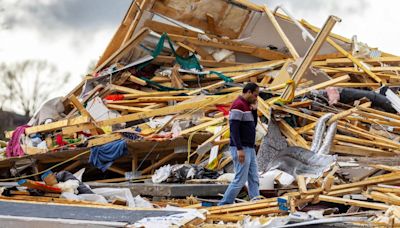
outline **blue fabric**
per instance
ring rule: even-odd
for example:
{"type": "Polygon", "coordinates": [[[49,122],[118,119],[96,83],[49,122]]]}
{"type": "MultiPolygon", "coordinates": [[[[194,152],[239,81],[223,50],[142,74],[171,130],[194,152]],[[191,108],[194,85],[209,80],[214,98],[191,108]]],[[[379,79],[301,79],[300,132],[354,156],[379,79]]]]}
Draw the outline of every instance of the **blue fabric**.
{"type": "Polygon", "coordinates": [[[91,149],[91,153],[89,159],[89,163],[90,163],[98,168],[104,172],[105,171],[111,166],[114,160],[118,159],[118,158],[127,154],[127,144],[125,140],[117,140],[119,141],[110,142],[110,143],[99,146],[93,147],[91,149]]]}
{"type": "Polygon", "coordinates": [[[230,151],[234,165],[235,175],[234,180],[230,184],[227,189],[222,200],[220,201],[218,205],[222,205],[229,204],[233,203],[235,199],[242,189],[246,182],[248,182],[248,191],[250,199],[252,199],[259,196],[259,183],[258,170],[257,166],[255,149],[251,147],[243,147],[245,154],[245,160],[243,164],[239,163],[237,152],[237,147],[230,147],[230,151]]]}

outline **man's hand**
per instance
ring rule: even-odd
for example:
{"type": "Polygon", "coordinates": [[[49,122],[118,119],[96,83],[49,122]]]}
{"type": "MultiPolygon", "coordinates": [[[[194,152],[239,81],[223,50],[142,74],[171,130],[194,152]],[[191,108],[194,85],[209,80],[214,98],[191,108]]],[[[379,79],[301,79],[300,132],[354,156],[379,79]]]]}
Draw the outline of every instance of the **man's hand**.
{"type": "Polygon", "coordinates": [[[238,150],[237,152],[239,163],[242,164],[245,162],[245,154],[243,150],[238,150]]]}
{"type": "Polygon", "coordinates": [[[255,103],[251,104],[250,106],[251,110],[257,110],[258,106],[258,102],[256,100],[255,103]]]}

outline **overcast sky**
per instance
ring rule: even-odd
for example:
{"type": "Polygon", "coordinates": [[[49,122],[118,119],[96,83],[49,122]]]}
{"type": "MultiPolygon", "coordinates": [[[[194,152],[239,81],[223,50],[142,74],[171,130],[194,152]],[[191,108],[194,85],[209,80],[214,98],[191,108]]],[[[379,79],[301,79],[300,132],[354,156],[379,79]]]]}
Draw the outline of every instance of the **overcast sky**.
{"type": "MultiPolygon", "coordinates": [[[[55,95],[63,95],[80,82],[82,76],[86,73],[89,63],[97,60],[110,40],[130,4],[130,0],[0,0],[0,62],[22,61],[26,59],[43,59],[55,64],[61,72],[71,72],[73,80],[55,95]]],[[[328,15],[332,14],[340,17],[343,21],[335,26],[334,32],[350,38],[353,34],[358,34],[358,40],[367,43],[371,46],[393,54],[400,54],[400,48],[398,44],[400,16],[398,12],[400,1],[392,0],[298,0],[271,0],[265,1],[253,0],[258,3],[267,4],[271,9],[281,3],[298,19],[304,18],[318,27],[322,26],[328,15]]]]}

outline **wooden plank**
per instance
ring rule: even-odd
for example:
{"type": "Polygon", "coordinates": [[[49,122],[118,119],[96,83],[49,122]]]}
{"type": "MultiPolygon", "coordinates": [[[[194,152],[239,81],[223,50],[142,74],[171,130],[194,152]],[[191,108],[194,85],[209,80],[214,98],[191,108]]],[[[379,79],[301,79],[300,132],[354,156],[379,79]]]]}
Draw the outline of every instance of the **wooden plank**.
{"type": "Polygon", "coordinates": [[[88,147],[92,147],[102,145],[118,140],[122,139],[122,135],[118,133],[111,133],[113,134],[103,135],[102,135],[99,137],[88,140],[88,147]]]}
{"type": "Polygon", "coordinates": [[[132,82],[143,86],[147,85],[147,82],[133,75],[132,75],[127,79],[132,82]]]}
{"type": "MultiPolygon", "coordinates": [[[[233,62],[219,62],[211,60],[201,59],[199,61],[202,66],[209,67],[224,67],[241,65],[243,63],[233,62]]],[[[154,59],[152,63],[157,63],[170,64],[174,63],[176,58],[172,56],[167,56],[159,55],[154,59]]]]}
{"type": "MultiPolygon", "coordinates": [[[[299,66],[295,71],[292,77],[292,79],[296,85],[299,83],[302,77],[310,67],[314,57],[317,55],[320,49],[324,43],[329,34],[336,22],[338,22],[341,20],[337,17],[333,16],[329,16],[322,29],[318,34],[315,40],[311,46],[308,50],[299,66]]],[[[292,91],[293,88],[291,86],[287,86],[285,90],[281,97],[284,100],[288,100],[292,91]]]]}
{"type": "Polygon", "coordinates": [[[226,119],[223,117],[219,117],[221,118],[214,119],[212,120],[198,125],[181,131],[180,134],[180,135],[184,135],[197,131],[202,130],[210,126],[216,125],[221,123],[226,119]]]}
{"type": "Polygon", "coordinates": [[[112,104],[107,104],[106,106],[111,109],[116,110],[122,111],[135,112],[141,112],[150,111],[151,109],[146,108],[142,108],[131,106],[118,105],[112,104]]]}
{"type": "Polygon", "coordinates": [[[295,60],[299,58],[300,57],[298,53],[286,35],[277,21],[275,17],[269,8],[264,4],[263,9],[267,16],[282,40],[294,59],[295,60]]]}
{"type": "Polygon", "coordinates": [[[90,117],[85,116],[82,116],[74,118],[68,119],[67,119],[54,122],[42,125],[35,126],[31,127],[25,129],[25,133],[28,135],[36,133],[43,132],[51,131],[61,129],[61,128],[73,125],[75,125],[87,123],[90,121],[90,117]]]}
{"type": "Polygon", "coordinates": [[[210,13],[206,13],[207,24],[208,26],[208,31],[209,31],[213,34],[217,34],[217,28],[216,23],[214,18],[210,13]]]}
{"type": "MultiPolygon", "coordinates": [[[[377,82],[379,83],[383,83],[383,81],[365,66],[365,65],[361,63],[361,61],[354,57],[339,45],[335,43],[332,39],[328,37],[326,40],[332,46],[338,51],[344,55],[348,58],[355,64],[371,77],[373,79],[377,82]]],[[[308,22],[304,21],[303,21],[307,27],[316,32],[318,32],[320,31],[316,28],[312,26],[308,22]]]]}
{"type": "Polygon", "coordinates": [[[95,124],[91,123],[83,123],[85,124],[80,124],[72,126],[69,126],[62,128],[62,134],[65,135],[69,135],[74,134],[74,133],[83,131],[88,130],[96,129],[96,128],[95,124]]]}
{"type": "Polygon", "coordinates": [[[295,144],[296,145],[304,148],[309,149],[310,147],[305,139],[292,128],[286,121],[282,120],[283,121],[279,121],[278,124],[283,134],[288,138],[292,139],[295,144]]]}
{"type": "Polygon", "coordinates": [[[116,165],[112,165],[106,170],[108,170],[121,175],[124,176],[125,176],[126,171],[122,169],[115,166],[116,165]]]}
{"type": "Polygon", "coordinates": [[[369,178],[365,180],[352,183],[337,185],[332,186],[331,190],[338,190],[348,188],[357,187],[382,183],[398,180],[400,180],[400,175],[397,173],[389,173],[391,174],[386,174],[378,176],[373,178],[369,178]]]}
{"type": "Polygon", "coordinates": [[[350,76],[349,75],[345,75],[320,83],[304,89],[295,92],[295,96],[300,96],[310,92],[314,90],[317,90],[325,88],[331,86],[338,84],[336,83],[344,82],[350,80],[350,76]]]}
{"type": "Polygon", "coordinates": [[[151,172],[151,170],[155,169],[163,165],[167,162],[174,158],[177,154],[173,152],[168,155],[164,157],[160,160],[152,165],[148,167],[141,171],[143,172],[140,173],[144,174],[147,174],[151,172]]]}
{"type": "MultiPolygon", "coordinates": [[[[214,90],[221,87],[225,85],[225,81],[219,81],[221,82],[214,83],[210,85],[203,87],[199,89],[194,90],[188,93],[188,95],[194,95],[199,93],[203,90],[214,90]]],[[[248,79],[249,78],[262,73],[266,71],[264,70],[262,71],[255,71],[247,73],[237,76],[230,78],[235,82],[242,82],[248,79]]]]}
{"type": "MultiPolygon", "coordinates": [[[[341,112],[332,116],[328,122],[328,125],[340,119],[352,114],[353,113],[359,108],[357,106],[352,108],[341,112]]],[[[316,122],[313,122],[313,123],[306,125],[302,127],[298,130],[296,131],[300,134],[304,133],[315,128],[316,124],[316,122]]],[[[371,106],[371,102],[366,102],[366,103],[359,105],[359,106],[364,107],[369,107],[371,106]]]]}
{"type": "Polygon", "coordinates": [[[141,97],[136,100],[139,102],[153,102],[157,103],[160,102],[177,101],[183,101],[194,98],[194,96],[163,96],[161,97],[141,97]]]}
{"type": "Polygon", "coordinates": [[[303,193],[307,191],[307,189],[305,179],[303,175],[297,175],[296,178],[298,186],[300,193],[303,193]]]}
{"type": "Polygon", "coordinates": [[[178,91],[170,91],[152,92],[148,92],[141,94],[134,93],[132,94],[124,94],[124,99],[130,99],[146,97],[153,97],[168,96],[172,96],[177,95],[184,94],[190,91],[188,90],[180,90],[178,91]]]}
{"type": "Polygon", "coordinates": [[[138,90],[127,87],[126,87],[112,84],[108,86],[111,91],[115,91],[123,93],[136,94],[143,94],[143,95],[147,93],[139,90],[138,90]]]}
{"type": "Polygon", "coordinates": [[[147,0],[135,0],[134,4],[136,5],[136,14],[132,22],[129,27],[127,32],[123,40],[122,45],[126,44],[127,42],[132,36],[140,20],[144,10],[147,0]],[[139,1],[141,1],[139,6],[138,3],[139,1]]]}
{"type": "Polygon", "coordinates": [[[385,210],[389,209],[390,205],[388,205],[380,203],[374,203],[362,201],[357,200],[347,199],[336,197],[324,195],[319,195],[318,198],[319,200],[327,202],[336,203],[347,205],[357,206],[359,207],[375,209],[380,210],[385,210]]]}
{"type": "Polygon", "coordinates": [[[146,20],[144,24],[145,27],[147,27],[153,31],[157,32],[158,33],[162,33],[166,32],[169,34],[173,34],[187,36],[197,37],[199,33],[185,28],[172,25],[168,24],[153,20],[146,20]]]}
{"type": "Polygon", "coordinates": [[[77,96],[71,95],[69,98],[69,99],[78,110],[81,114],[81,115],[89,117],[93,120],[94,120],[92,116],[90,114],[84,107],[76,97],[77,96]]]}
{"type": "Polygon", "coordinates": [[[130,6],[124,18],[119,27],[115,33],[113,37],[109,43],[98,61],[96,65],[96,68],[100,65],[104,63],[104,61],[108,59],[111,55],[121,47],[124,38],[129,28],[129,26],[132,22],[136,13],[136,9],[134,1],[132,1],[130,6]]]}
{"type": "Polygon", "coordinates": [[[98,122],[99,126],[105,126],[115,124],[128,122],[140,119],[150,118],[156,116],[173,114],[187,110],[196,109],[202,107],[206,105],[210,106],[218,103],[229,102],[233,101],[238,95],[238,92],[229,94],[217,97],[200,99],[201,100],[188,103],[186,102],[181,104],[179,103],[175,105],[144,112],[136,113],[131,114],[111,119],[98,122]]]}
{"type": "Polygon", "coordinates": [[[287,56],[279,52],[270,50],[263,48],[259,48],[255,46],[247,45],[238,42],[227,40],[209,40],[211,41],[199,40],[198,38],[178,35],[172,34],[168,34],[172,41],[179,42],[186,42],[194,44],[194,45],[210,47],[224,49],[233,51],[248,54],[262,59],[271,60],[276,60],[287,59],[287,56]]]}
{"type": "Polygon", "coordinates": [[[111,55],[111,56],[98,66],[96,68],[94,72],[98,72],[100,71],[107,66],[114,63],[124,56],[126,53],[134,49],[139,43],[143,41],[143,40],[150,32],[150,30],[146,28],[141,29],[138,33],[122,46],[111,55]]]}

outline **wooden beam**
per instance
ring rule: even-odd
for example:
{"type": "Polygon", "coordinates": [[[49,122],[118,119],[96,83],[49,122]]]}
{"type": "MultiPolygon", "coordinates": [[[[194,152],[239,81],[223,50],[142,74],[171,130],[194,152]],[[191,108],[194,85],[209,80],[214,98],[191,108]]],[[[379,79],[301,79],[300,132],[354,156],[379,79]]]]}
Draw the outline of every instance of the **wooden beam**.
{"type": "Polygon", "coordinates": [[[206,13],[206,17],[207,21],[208,29],[212,34],[217,34],[217,28],[214,18],[210,13],[206,13]]]}
{"type": "Polygon", "coordinates": [[[319,195],[318,198],[319,200],[327,202],[343,204],[344,205],[350,205],[355,206],[380,210],[385,210],[389,209],[390,205],[388,205],[380,203],[374,203],[362,201],[357,200],[347,199],[336,197],[324,195],[319,195]]]}
{"type": "Polygon", "coordinates": [[[160,160],[152,165],[148,167],[141,171],[143,172],[140,173],[144,174],[147,174],[151,172],[151,170],[155,169],[163,165],[167,162],[174,158],[177,154],[173,152],[168,155],[164,157],[160,160]]]}
{"type": "Polygon", "coordinates": [[[71,102],[78,110],[81,114],[81,115],[89,117],[93,120],[94,120],[90,114],[84,107],[76,97],[77,96],[71,95],[69,98],[69,99],[71,102]]]}
{"type": "Polygon", "coordinates": [[[88,147],[92,147],[102,145],[118,140],[122,139],[122,135],[118,133],[111,133],[113,134],[103,135],[102,135],[98,137],[88,140],[88,147]]]}
{"type": "Polygon", "coordinates": [[[307,189],[305,179],[303,175],[297,175],[296,178],[298,186],[300,193],[303,193],[307,191],[307,189]]]}
{"type": "Polygon", "coordinates": [[[136,4],[137,4],[139,0],[135,0],[133,4],[134,4],[136,5],[137,9],[136,10],[136,14],[131,24],[130,25],[128,30],[123,40],[122,45],[124,45],[131,37],[136,29],[139,22],[143,13],[145,5],[147,1],[148,0],[141,0],[141,1],[140,5],[137,5],[136,4]]]}
{"type": "MultiPolygon", "coordinates": [[[[339,45],[335,43],[332,39],[328,37],[326,40],[332,46],[338,51],[348,58],[355,64],[371,77],[373,79],[377,82],[379,83],[383,83],[383,81],[371,71],[363,64],[362,65],[361,61],[354,57],[339,45]]],[[[318,32],[320,31],[316,28],[310,25],[308,22],[304,21],[307,27],[316,32],[318,32]]]]}
{"type": "Polygon", "coordinates": [[[122,46],[122,43],[127,32],[129,28],[129,26],[132,22],[134,18],[134,16],[136,12],[135,2],[133,0],[123,20],[118,29],[109,43],[98,61],[96,65],[96,68],[100,65],[106,60],[116,51],[122,46]]]}
{"type": "Polygon", "coordinates": [[[156,116],[173,114],[187,110],[193,110],[202,107],[206,105],[210,106],[219,103],[230,102],[234,100],[238,95],[238,93],[233,93],[229,94],[216,97],[207,97],[198,101],[188,102],[184,101],[175,105],[144,112],[136,113],[131,114],[102,121],[98,122],[99,126],[104,126],[133,121],[135,120],[148,118],[156,116]]]}
{"type": "Polygon", "coordinates": [[[221,118],[214,119],[210,121],[203,123],[187,129],[181,131],[180,134],[180,135],[184,135],[190,133],[207,128],[207,127],[215,125],[222,123],[225,119],[224,117],[219,117],[221,118]]]}
{"type": "Polygon", "coordinates": [[[116,165],[112,165],[106,170],[108,170],[121,175],[124,176],[125,176],[126,171],[122,169],[115,166],[116,165]]]}
{"type": "Polygon", "coordinates": [[[69,135],[74,134],[74,133],[83,131],[88,130],[96,129],[96,128],[95,124],[91,123],[83,123],[85,124],[80,124],[72,126],[69,126],[62,128],[62,134],[65,135],[69,135]]]}
{"type": "Polygon", "coordinates": [[[118,105],[112,104],[107,104],[106,106],[111,109],[116,110],[123,111],[125,110],[129,112],[141,112],[150,111],[151,109],[146,108],[142,108],[131,106],[118,105]]]}
{"type": "Polygon", "coordinates": [[[28,135],[36,133],[43,132],[51,131],[61,129],[61,128],[73,125],[75,125],[87,123],[90,121],[90,117],[85,116],[81,116],[79,117],[68,119],[66,119],[54,122],[42,125],[35,126],[31,127],[25,129],[25,133],[28,135]]]}
{"type": "Polygon", "coordinates": [[[136,94],[145,94],[147,93],[139,90],[138,90],[127,87],[111,84],[110,83],[109,88],[111,91],[115,91],[123,93],[136,94]]]}
{"type": "Polygon", "coordinates": [[[172,34],[168,34],[172,41],[179,42],[186,42],[191,43],[195,45],[211,47],[216,48],[229,50],[247,54],[254,56],[258,58],[269,60],[279,60],[288,58],[289,57],[279,52],[257,47],[256,46],[246,45],[235,41],[227,40],[220,39],[216,41],[212,40],[208,41],[202,40],[197,39],[199,38],[178,35],[172,34]]]}
{"type": "Polygon", "coordinates": [[[304,89],[295,92],[295,97],[297,96],[301,96],[312,91],[322,89],[331,86],[338,84],[336,83],[344,82],[350,80],[350,76],[349,75],[345,75],[320,83],[304,89]]]}
{"type": "MultiPolygon", "coordinates": [[[[299,66],[295,71],[292,77],[292,79],[296,85],[298,84],[303,76],[309,68],[310,67],[314,57],[318,54],[318,53],[336,22],[340,22],[340,18],[333,16],[329,16],[322,29],[318,34],[315,40],[311,46],[308,50],[299,66]]],[[[293,89],[291,86],[287,86],[285,90],[281,97],[284,101],[289,99],[293,89]]]]}
{"type": "Polygon", "coordinates": [[[144,28],[141,30],[133,37],[116,51],[106,60],[95,69],[94,72],[98,72],[100,71],[107,66],[114,63],[120,59],[126,54],[132,50],[143,41],[143,39],[150,33],[150,29],[144,28]]]}
{"type": "Polygon", "coordinates": [[[298,53],[286,35],[277,21],[275,17],[268,7],[265,5],[264,4],[263,9],[264,11],[277,32],[282,40],[285,44],[292,56],[295,60],[299,58],[300,57],[298,53]]]}

